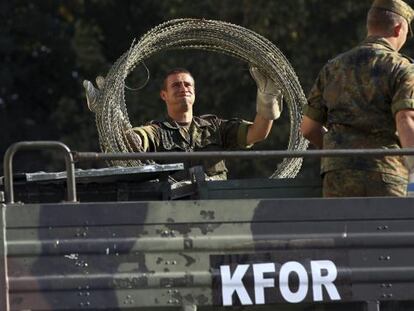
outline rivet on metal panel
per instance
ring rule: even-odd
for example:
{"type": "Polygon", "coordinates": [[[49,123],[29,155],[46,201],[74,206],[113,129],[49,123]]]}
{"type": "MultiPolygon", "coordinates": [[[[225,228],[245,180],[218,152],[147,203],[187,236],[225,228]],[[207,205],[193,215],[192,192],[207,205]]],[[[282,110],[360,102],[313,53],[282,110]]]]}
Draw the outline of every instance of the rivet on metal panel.
{"type": "Polygon", "coordinates": [[[385,225],[381,226],[379,226],[378,225],[377,230],[382,231],[388,230],[389,228],[389,226],[385,225]]]}
{"type": "Polygon", "coordinates": [[[385,293],[381,295],[381,298],[386,299],[392,299],[393,298],[393,294],[391,293],[387,294],[385,293]]]}

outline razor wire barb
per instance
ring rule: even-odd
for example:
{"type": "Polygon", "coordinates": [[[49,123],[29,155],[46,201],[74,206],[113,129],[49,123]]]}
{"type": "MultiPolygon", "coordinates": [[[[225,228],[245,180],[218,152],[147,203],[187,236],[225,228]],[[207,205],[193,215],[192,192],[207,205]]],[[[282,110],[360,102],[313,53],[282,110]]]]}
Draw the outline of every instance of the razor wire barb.
{"type": "MultiPolygon", "coordinates": [[[[306,99],[296,74],[289,62],[280,50],[271,42],[262,36],[246,28],[233,24],[221,21],[198,19],[178,19],[165,22],[155,27],[142,36],[138,42],[133,42],[131,48],[118,59],[107,74],[104,86],[98,97],[95,112],[101,150],[105,152],[134,152],[125,136],[125,131],[132,128],[129,118],[125,101],[125,80],[135,67],[153,55],[161,51],[177,49],[194,49],[222,53],[239,59],[257,67],[277,84],[282,92],[289,111],[290,121],[290,132],[288,150],[307,150],[308,143],[300,133],[299,128],[306,99]]],[[[295,178],[302,165],[302,158],[283,159],[270,178],[295,178]]],[[[110,161],[110,165],[131,166],[129,167],[142,165],[141,161],[134,160],[118,161],[110,161]]]]}

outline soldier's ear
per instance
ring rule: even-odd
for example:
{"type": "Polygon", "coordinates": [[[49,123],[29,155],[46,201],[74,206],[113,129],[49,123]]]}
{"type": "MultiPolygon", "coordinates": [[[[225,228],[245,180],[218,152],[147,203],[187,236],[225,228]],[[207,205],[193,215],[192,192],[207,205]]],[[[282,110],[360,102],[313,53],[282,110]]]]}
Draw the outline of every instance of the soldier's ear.
{"type": "Polygon", "coordinates": [[[163,101],[166,101],[166,96],[165,92],[166,94],[165,90],[161,90],[160,92],[160,96],[163,101]]]}
{"type": "Polygon", "coordinates": [[[402,23],[398,23],[394,28],[394,37],[399,37],[403,27],[402,28],[402,23]]]}

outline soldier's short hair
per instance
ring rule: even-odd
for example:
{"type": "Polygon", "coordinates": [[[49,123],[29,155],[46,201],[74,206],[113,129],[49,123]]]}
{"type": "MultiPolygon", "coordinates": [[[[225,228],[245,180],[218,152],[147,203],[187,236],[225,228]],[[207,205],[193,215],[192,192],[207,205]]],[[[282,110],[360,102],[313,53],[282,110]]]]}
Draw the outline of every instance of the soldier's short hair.
{"type": "Polygon", "coordinates": [[[165,76],[162,87],[162,90],[166,90],[167,88],[167,80],[169,76],[177,74],[183,73],[187,74],[191,76],[194,82],[194,78],[190,71],[187,70],[187,69],[179,67],[176,68],[172,69],[165,74],[165,76]]]}
{"type": "Polygon", "coordinates": [[[367,25],[368,29],[370,29],[383,32],[385,34],[391,33],[396,25],[404,22],[405,18],[391,11],[378,8],[371,8],[368,13],[367,20],[367,25]]]}

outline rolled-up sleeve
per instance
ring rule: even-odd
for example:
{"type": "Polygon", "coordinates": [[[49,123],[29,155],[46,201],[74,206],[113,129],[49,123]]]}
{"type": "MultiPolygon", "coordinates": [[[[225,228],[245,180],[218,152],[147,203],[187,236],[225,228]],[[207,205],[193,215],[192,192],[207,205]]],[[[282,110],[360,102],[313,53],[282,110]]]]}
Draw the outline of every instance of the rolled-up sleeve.
{"type": "Polygon", "coordinates": [[[304,115],[315,121],[320,123],[325,124],[327,120],[327,108],[324,104],[323,96],[324,70],[322,70],[314,84],[308,96],[308,105],[305,106],[304,111],[304,115]]]}
{"type": "Polygon", "coordinates": [[[405,64],[400,66],[399,74],[397,76],[395,86],[394,98],[393,96],[391,108],[394,115],[398,112],[402,110],[409,109],[414,109],[414,64],[408,63],[410,64],[405,64]]]}
{"type": "Polygon", "coordinates": [[[254,145],[247,145],[247,135],[249,127],[253,123],[251,122],[240,119],[232,119],[230,120],[222,120],[220,126],[221,135],[223,139],[223,147],[226,149],[245,149],[250,148],[254,145]]]}
{"type": "Polygon", "coordinates": [[[135,127],[128,131],[135,133],[134,134],[138,135],[141,141],[141,147],[137,151],[149,152],[153,152],[157,151],[157,146],[159,146],[160,140],[157,129],[155,126],[150,125],[148,126],[135,127]]]}

